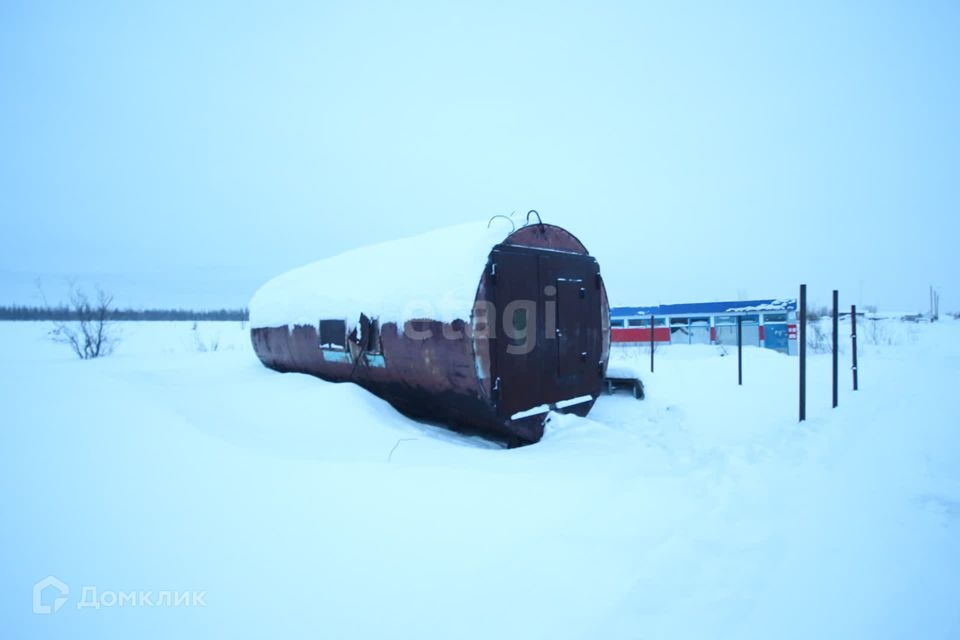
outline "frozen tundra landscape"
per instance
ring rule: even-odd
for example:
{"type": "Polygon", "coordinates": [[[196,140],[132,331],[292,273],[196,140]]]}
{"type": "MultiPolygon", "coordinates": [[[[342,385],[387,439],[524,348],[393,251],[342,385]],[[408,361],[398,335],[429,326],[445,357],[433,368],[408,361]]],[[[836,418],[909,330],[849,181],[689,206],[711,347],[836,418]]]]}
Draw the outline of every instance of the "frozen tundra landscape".
{"type": "MultiPolygon", "coordinates": [[[[829,354],[810,354],[807,423],[797,424],[797,359],[752,347],[744,351],[744,387],[736,386],[736,354],[723,357],[717,347],[668,347],[657,351],[656,375],[644,374],[648,399],[639,402],[626,394],[602,397],[587,419],[555,415],[541,444],[513,450],[403,418],[380,400],[349,384],[331,384],[300,374],[278,374],[259,365],[241,323],[129,323],[114,356],[84,363],[46,338],[47,323],[1,323],[0,518],[4,537],[0,562],[0,638],[270,637],[371,638],[939,638],[960,637],[960,321],[932,324],[885,322],[861,329],[861,391],[851,392],[846,339],[841,361],[840,407],[830,410],[829,354]],[[58,612],[33,613],[33,586],[50,575],[69,589],[58,612]]],[[[616,355],[646,368],[646,349],[616,355]]],[[[48,606],[61,594],[51,587],[40,594],[48,606]]]]}

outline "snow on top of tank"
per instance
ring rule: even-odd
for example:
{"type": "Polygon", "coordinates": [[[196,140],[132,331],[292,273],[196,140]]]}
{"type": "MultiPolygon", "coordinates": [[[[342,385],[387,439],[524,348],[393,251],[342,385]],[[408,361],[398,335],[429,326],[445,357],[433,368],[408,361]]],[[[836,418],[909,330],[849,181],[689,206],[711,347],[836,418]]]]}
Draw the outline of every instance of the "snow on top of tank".
{"type": "Polygon", "coordinates": [[[505,219],[495,219],[488,225],[488,221],[467,223],[440,229],[419,235],[359,248],[288,271],[267,282],[255,293],[250,303],[250,322],[252,327],[274,327],[288,325],[316,325],[320,319],[345,319],[349,325],[358,321],[361,313],[378,318],[381,324],[395,321],[399,327],[407,320],[424,318],[450,322],[456,319],[469,320],[474,304],[476,292],[491,249],[506,238],[512,230],[505,219]]]}

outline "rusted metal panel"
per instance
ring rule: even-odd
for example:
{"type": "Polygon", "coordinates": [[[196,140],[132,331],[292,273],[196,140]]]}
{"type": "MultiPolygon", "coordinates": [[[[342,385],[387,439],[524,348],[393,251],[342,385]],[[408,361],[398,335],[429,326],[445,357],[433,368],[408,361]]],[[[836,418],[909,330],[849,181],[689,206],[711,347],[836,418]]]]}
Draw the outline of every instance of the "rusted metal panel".
{"type": "MultiPolygon", "coordinates": [[[[354,381],[413,417],[443,422],[459,430],[480,431],[514,445],[535,442],[542,437],[547,408],[585,415],[601,392],[609,348],[609,323],[606,293],[597,263],[573,235],[557,226],[534,224],[517,230],[491,250],[487,268],[479,274],[473,315],[447,323],[427,318],[408,320],[401,329],[390,321],[379,328],[379,352],[368,354],[374,345],[357,343],[355,330],[343,350],[323,349],[318,331],[322,318],[317,318],[317,324],[252,328],[251,336],[255,351],[266,366],[281,371],[301,371],[335,382],[354,381]]],[[[376,309],[365,314],[375,319],[376,309]]]]}

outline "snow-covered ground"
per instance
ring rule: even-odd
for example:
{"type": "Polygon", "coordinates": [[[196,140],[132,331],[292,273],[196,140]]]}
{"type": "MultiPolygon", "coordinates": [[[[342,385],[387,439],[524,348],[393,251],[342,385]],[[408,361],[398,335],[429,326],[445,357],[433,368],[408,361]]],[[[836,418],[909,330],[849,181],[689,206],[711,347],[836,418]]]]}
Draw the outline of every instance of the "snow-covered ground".
{"type": "MultiPolygon", "coordinates": [[[[145,323],[123,325],[123,341],[113,357],[84,363],[45,339],[43,323],[0,323],[0,527],[0,638],[281,637],[370,638],[943,638],[960,635],[960,321],[918,326],[889,321],[879,330],[861,329],[861,391],[850,392],[848,356],[844,355],[839,409],[830,410],[829,354],[810,355],[808,422],[797,424],[797,358],[746,348],[743,388],[736,385],[736,358],[713,347],[668,347],[657,352],[656,375],[645,374],[646,401],[623,394],[601,398],[587,419],[556,415],[542,443],[512,451],[406,419],[358,387],[265,370],[255,358],[240,323],[145,323]],[[57,613],[32,613],[32,586],[49,575],[70,587],[66,602],[57,613]],[[171,606],[163,592],[202,594],[195,606],[171,606]],[[151,594],[137,603],[110,595],[151,594]]],[[[645,370],[649,354],[640,349],[616,357],[645,370]]],[[[58,594],[50,587],[40,602],[50,605],[58,594]]]]}

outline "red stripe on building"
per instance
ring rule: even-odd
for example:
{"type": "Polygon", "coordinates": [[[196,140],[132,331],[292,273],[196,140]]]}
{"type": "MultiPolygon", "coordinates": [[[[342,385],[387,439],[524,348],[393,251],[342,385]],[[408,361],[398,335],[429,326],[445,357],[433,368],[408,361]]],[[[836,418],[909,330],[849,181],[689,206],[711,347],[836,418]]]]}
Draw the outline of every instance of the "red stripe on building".
{"type": "MultiPolygon", "coordinates": [[[[650,342],[650,328],[611,328],[611,338],[612,342],[650,342]]],[[[654,329],[654,342],[670,342],[670,330],[666,327],[659,327],[654,329]]]]}

